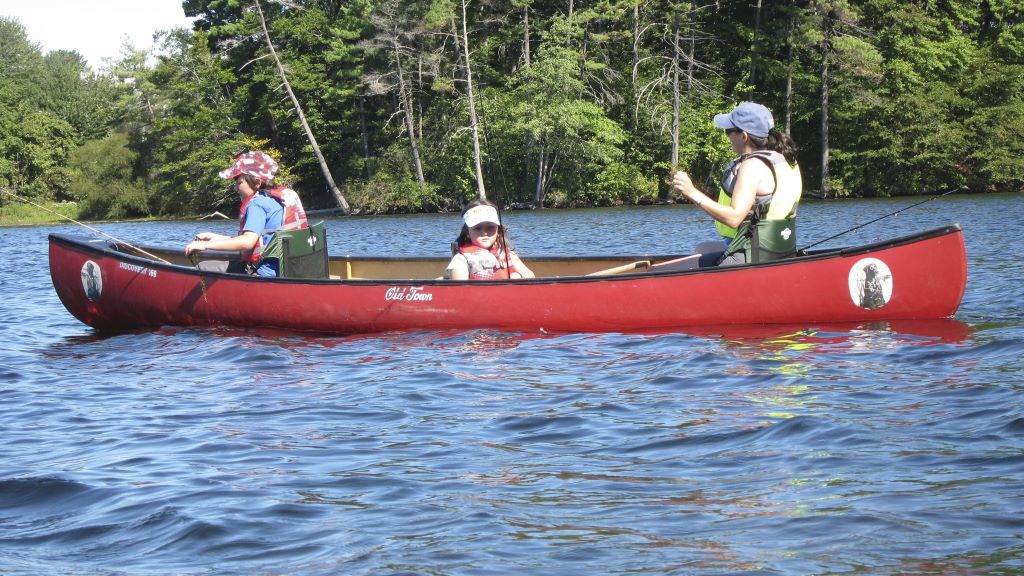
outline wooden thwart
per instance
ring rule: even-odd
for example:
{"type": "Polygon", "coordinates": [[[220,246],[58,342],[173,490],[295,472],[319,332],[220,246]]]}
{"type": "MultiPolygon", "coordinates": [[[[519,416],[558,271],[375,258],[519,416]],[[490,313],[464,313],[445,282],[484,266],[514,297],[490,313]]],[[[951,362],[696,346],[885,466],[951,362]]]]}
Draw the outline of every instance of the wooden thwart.
{"type": "Polygon", "coordinates": [[[586,276],[599,276],[612,275],[631,272],[668,272],[697,269],[700,254],[694,254],[692,255],[658,263],[652,265],[649,260],[642,260],[590,273],[586,276]]]}
{"type": "Polygon", "coordinates": [[[585,276],[599,276],[619,274],[624,272],[641,271],[646,270],[651,264],[649,260],[642,260],[590,273],[585,276]]]}
{"type": "Polygon", "coordinates": [[[663,262],[652,265],[648,271],[653,272],[664,272],[690,270],[698,268],[698,261],[702,254],[694,254],[692,255],[663,262]]]}

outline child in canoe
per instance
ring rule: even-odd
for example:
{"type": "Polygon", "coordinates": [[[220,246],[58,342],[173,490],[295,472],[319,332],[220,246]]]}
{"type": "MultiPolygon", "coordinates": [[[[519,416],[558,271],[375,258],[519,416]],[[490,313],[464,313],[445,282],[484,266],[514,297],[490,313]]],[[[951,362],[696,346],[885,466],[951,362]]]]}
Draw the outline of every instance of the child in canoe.
{"type": "Polygon", "coordinates": [[[218,173],[221,178],[232,180],[241,200],[239,234],[232,237],[211,232],[198,233],[185,248],[186,255],[207,250],[242,251],[247,253],[243,261],[202,261],[199,267],[203,269],[241,273],[250,273],[262,276],[277,276],[279,265],[278,258],[262,258],[262,250],[276,230],[289,230],[309,227],[305,213],[297,194],[287,186],[274,186],[274,178],[280,167],[274,158],[264,152],[253,151],[240,154],[231,166],[218,173]]]}
{"type": "Polygon", "coordinates": [[[493,280],[531,278],[535,277],[534,273],[525,265],[512,248],[507,245],[506,232],[500,221],[497,208],[494,204],[486,200],[478,199],[467,204],[462,214],[463,224],[460,234],[454,245],[454,255],[446,270],[445,277],[454,280],[493,280]]]}

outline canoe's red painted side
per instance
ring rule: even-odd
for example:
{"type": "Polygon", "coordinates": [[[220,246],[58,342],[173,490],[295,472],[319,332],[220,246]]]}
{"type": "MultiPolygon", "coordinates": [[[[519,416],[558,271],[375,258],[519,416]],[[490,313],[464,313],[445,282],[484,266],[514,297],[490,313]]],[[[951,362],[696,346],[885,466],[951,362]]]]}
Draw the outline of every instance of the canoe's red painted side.
{"type": "Polygon", "coordinates": [[[59,235],[50,236],[50,269],[54,287],[67,309],[82,322],[101,330],[125,330],[166,325],[222,325],[336,333],[361,333],[401,329],[484,328],[578,332],[628,331],[733,324],[781,324],[936,318],[953,316],[963,296],[968,272],[961,228],[955,225],[898,240],[767,264],[674,273],[650,273],[600,277],[566,277],[504,282],[398,281],[303,281],[291,279],[268,279],[199,272],[193,268],[163,264],[108,249],[106,244],[59,235]]]}

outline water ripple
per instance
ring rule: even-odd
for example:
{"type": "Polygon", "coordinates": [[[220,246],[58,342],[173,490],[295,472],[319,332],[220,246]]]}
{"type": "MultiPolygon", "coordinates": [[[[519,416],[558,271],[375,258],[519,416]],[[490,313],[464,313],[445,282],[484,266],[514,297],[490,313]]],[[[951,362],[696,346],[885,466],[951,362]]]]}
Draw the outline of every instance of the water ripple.
{"type": "MultiPolygon", "coordinates": [[[[44,230],[0,230],[0,241],[20,246],[0,284],[10,294],[0,315],[4,349],[0,356],[0,572],[7,574],[554,574],[1014,574],[1024,571],[1021,521],[1024,337],[1020,263],[985,234],[967,233],[971,278],[958,320],[841,326],[719,327],[670,333],[570,334],[416,331],[354,336],[315,337],[256,330],[170,328],[119,335],[97,335],[70,317],[47,286],[44,230]]],[[[636,231],[665,253],[698,237],[660,233],[685,214],[678,206],[632,210],[516,213],[509,217],[527,254],[563,248],[548,232],[581,226],[589,234],[620,220],[625,227],[595,242],[620,249],[622,235],[636,231]]],[[[356,254],[377,250],[380,226],[397,221],[416,256],[450,225],[449,216],[331,220],[331,239],[356,254]]],[[[103,223],[104,230],[132,241],[190,236],[195,223],[103,223]]],[[[839,227],[857,215],[811,203],[808,234],[816,234],[815,213],[839,227]]],[[[948,211],[916,215],[913,226],[945,223],[948,211]]],[[[995,202],[982,224],[1001,216],[1016,197],[995,202]]],[[[881,201],[860,204],[886,213],[892,207],[881,201]]],[[[971,197],[972,211],[989,202],[971,197]]]]}

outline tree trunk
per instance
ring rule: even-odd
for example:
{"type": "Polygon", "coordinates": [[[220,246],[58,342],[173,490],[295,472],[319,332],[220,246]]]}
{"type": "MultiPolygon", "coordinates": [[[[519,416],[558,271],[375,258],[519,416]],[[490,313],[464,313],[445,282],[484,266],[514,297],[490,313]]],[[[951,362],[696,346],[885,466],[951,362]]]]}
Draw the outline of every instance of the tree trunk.
{"type": "MultiPolygon", "coordinates": [[[[524,6],[523,11],[523,18],[524,36],[523,41],[524,67],[531,67],[529,15],[529,6],[524,6]]],[[[536,199],[541,197],[540,192],[542,188],[542,183],[541,179],[542,171],[538,168],[538,174],[534,196],[534,206],[538,208],[543,207],[538,204],[536,199]]],[[[527,134],[525,149],[528,150],[532,148],[532,137],[527,134]]],[[[529,170],[530,159],[524,155],[524,166],[525,172],[529,170]]],[[[543,164],[542,152],[538,152],[538,164],[543,164]]]]}
{"type": "Polygon", "coordinates": [[[255,0],[265,40],[287,93],[295,107],[299,119],[314,152],[329,187],[337,202],[339,207],[346,216],[350,213],[350,207],[334,180],[326,161],[307,122],[301,106],[288,81],[282,64],[277,54],[270,37],[266,22],[259,0],[255,0]]]}
{"type": "Polygon", "coordinates": [[[750,96],[752,100],[756,78],[756,64],[758,56],[759,46],[759,32],[761,16],[762,0],[757,0],[755,15],[755,23],[751,61],[749,82],[750,86],[750,96]]]}
{"type": "Polygon", "coordinates": [[[544,186],[542,194],[542,199],[546,201],[546,197],[552,188],[553,186],[554,174],[557,167],[559,156],[558,152],[555,152],[550,155],[546,154],[545,157],[545,165],[544,186]]]}
{"type": "Polygon", "coordinates": [[[419,95],[422,94],[423,80],[423,59],[422,54],[419,54],[416,61],[417,67],[414,88],[410,90],[410,100],[414,100],[415,104],[415,111],[414,116],[417,126],[417,136],[422,138],[423,132],[423,107],[419,95]],[[411,96],[416,93],[415,97],[411,96]]]}
{"type": "Polygon", "coordinates": [[[691,96],[693,87],[695,59],[695,34],[692,20],[689,24],[690,36],[689,41],[688,64],[687,74],[686,93],[687,99],[691,96]]]}
{"type": "Polygon", "coordinates": [[[534,197],[534,208],[543,208],[543,205],[546,192],[546,184],[545,180],[546,166],[546,150],[542,149],[538,155],[538,164],[536,186],[534,197]]]}
{"type": "Polygon", "coordinates": [[[366,113],[363,95],[358,95],[356,99],[358,104],[358,112],[362,145],[363,149],[364,171],[364,175],[367,180],[371,179],[373,175],[370,168],[371,162],[369,135],[366,120],[366,113]]]}
{"type": "Polygon", "coordinates": [[[410,148],[415,172],[418,183],[425,184],[425,180],[416,136],[415,124],[411,99],[408,95],[408,88],[405,81],[404,74],[401,64],[401,58],[399,46],[396,39],[393,44],[395,55],[395,63],[398,74],[400,106],[403,108],[405,121],[410,143],[410,148]]]}
{"type": "Polygon", "coordinates": [[[792,88],[793,80],[793,50],[792,37],[794,25],[793,15],[791,15],[787,23],[787,31],[785,53],[786,51],[786,66],[785,99],[784,103],[785,117],[785,132],[787,136],[791,135],[792,96],[793,92],[792,88]]]}
{"type": "Polygon", "coordinates": [[[546,197],[553,186],[554,173],[558,162],[558,153],[553,154],[553,161],[546,145],[542,147],[538,156],[537,177],[537,183],[534,198],[534,208],[543,208],[546,197]]]}
{"type": "Polygon", "coordinates": [[[673,43],[672,66],[672,110],[671,143],[670,174],[675,174],[678,166],[679,157],[680,123],[680,91],[679,64],[681,48],[679,43],[680,37],[680,26],[677,18],[675,18],[673,24],[673,43]]]}
{"type": "Polygon", "coordinates": [[[640,28],[639,1],[633,4],[632,25],[632,75],[632,88],[635,95],[636,89],[638,65],[640,59],[639,52],[639,40],[640,28]]]}
{"type": "Polygon", "coordinates": [[[479,198],[487,199],[483,178],[478,120],[476,110],[469,50],[468,45],[468,35],[466,21],[466,7],[468,0],[462,0],[461,4],[462,14],[462,43],[466,80],[466,88],[474,155],[474,161],[476,173],[478,193],[479,198]]]}
{"type": "Polygon", "coordinates": [[[523,45],[524,65],[528,67],[531,63],[529,13],[529,5],[523,7],[523,27],[524,31],[523,40],[523,45]]]}
{"type": "Polygon", "coordinates": [[[820,79],[821,83],[821,188],[823,197],[827,198],[829,194],[829,186],[828,182],[829,174],[829,105],[828,62],[830,50],[831,24],[830,17],[826,16],[824,27],[824,35],[821,46],[820,79]]]}

